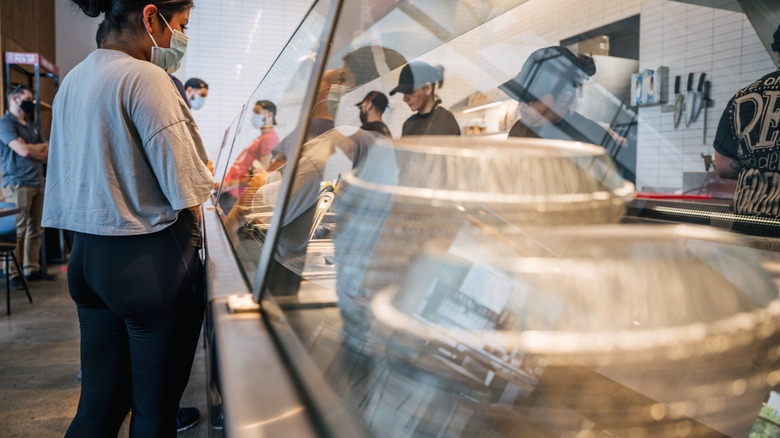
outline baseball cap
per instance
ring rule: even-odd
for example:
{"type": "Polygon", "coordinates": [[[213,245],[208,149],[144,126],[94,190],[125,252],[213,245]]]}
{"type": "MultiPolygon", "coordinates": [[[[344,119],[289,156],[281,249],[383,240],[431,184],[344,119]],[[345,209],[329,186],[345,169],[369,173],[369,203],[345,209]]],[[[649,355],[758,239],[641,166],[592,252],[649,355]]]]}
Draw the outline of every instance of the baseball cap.
{"type": "Polygon", "coordinates": [[[513,78],[497,87],[513,98],[521,102],[530,102],[538,100],[543,96],[550,93],[555,93],[580,84],[582,80],[589,77],[595,73],[595,65],[586,66],[567,48],[560,46],[552,46],[534,51],[524,63],[519,73],[513,78]]]}
{"type": "Polygon", "coordinates": [[[359,107],[366,101],[370,101],[379,112],[383,113],[388,106],[388,98],[382,93],[378,91],[371,91],[365,96],[365,98],[355,105],[359,107]]]}
{"type": "Polygon", "coordinates": [[[400,73],[398,85],[389,92],[391,96],[398,92],[406,94],[413,92],[416,89],[424,86],[428,83],[435,84],[440,80],[439,75],[434,67],[424,62],[419,61],[415,61],[404,66],[400,73]]]}

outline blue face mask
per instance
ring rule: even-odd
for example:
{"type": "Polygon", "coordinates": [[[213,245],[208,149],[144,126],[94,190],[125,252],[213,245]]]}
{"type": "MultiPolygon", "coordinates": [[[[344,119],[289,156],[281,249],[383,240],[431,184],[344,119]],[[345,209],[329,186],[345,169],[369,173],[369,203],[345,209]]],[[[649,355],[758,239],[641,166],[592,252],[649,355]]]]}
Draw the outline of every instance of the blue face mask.
{"type": "Polygon", "coordinates": [[[261,114],[254,113],[251,118],[251,123],[255,128],[260,129],[264,126],[265,126],[266,121],[265,119],[265,115],[261,114]]]}
{"type": "Polygon", "coordinates": [[[178,30],[173,30],[163,16],[159,14],[163,21],[172,33],[172,35],[169,48],[163,48],[159,47],[149,31],[147,32],[154,44],[151,51],[151,57],[150,62],[164,69],[169,74],[178,70],[181,65],[181,61],[185,53],[188,41],[188,37],[178,30]]]}
{"type": "Polygon", "coordinates": [[[204,104],[206,99],[203,97],[197,94],[195,94],[190,101],[191,108],[194,110],[197,110],[203,107],[204,104]]]}

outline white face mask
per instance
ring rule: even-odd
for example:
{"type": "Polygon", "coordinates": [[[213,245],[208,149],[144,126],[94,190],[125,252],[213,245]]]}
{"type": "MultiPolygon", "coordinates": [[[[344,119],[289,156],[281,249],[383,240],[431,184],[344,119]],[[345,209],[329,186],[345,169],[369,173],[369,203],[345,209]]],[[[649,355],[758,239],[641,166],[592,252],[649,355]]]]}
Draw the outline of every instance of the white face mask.
{"type": "Polygon", "coordinates": [[[203,97],[197,94],[195,94],[190,101],[191,108],[194,110],[197,110],[203,107],[204,104],[206,99],[203,97]]]}
{"type": "Polygon", "coordinates": [[[151,57],[150,61],[154,64],[164,69],[169,74],[174,72],[179,69],[183,57],[188,43],[188,37],[178,30],[173,30],[163,16],[158,14],[172,33],[170,48],[160,48],[148,30],[147,32],[154,44],[151,51],[151,57]]]}
{"type": "Polygon", "coordinates": [[[333,84],[330,88],[327,100],[327,106],[330,113],[334,121],[336,120],[340,99],[345,95],[348,90],[348,86],[333,84]]]}
{"type": "Polygon", "coordinates": [[[265,126],[266,121],[265,120],[265,116],[264,114],[260,114],[254,113],[251,118],[251,123],[255,128],[260,129],[264,126],[265,126]]]}

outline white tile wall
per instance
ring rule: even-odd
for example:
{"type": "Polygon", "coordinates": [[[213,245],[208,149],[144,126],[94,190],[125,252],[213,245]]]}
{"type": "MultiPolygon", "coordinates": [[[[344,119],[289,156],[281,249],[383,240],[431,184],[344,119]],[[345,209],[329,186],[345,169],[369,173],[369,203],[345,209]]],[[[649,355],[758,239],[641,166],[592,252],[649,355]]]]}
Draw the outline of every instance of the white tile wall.
{"type": "MultiPolygon", "coordinates": [[[[662,111],[662,106],[641,108],[639,112],[637,187],[666,187],[672,190],[681,189],[683,171],[704,169],[701,154],[713,154],[711,144],[723,108],[733,93],[775,67],[743,14],[668,0],[531,0],[521,6],[497,18],[479,32],[479,59],[468,58],[469,47],[476,39],[459,38],[450,43],[450,47],[434,50],[423,58],[445,64],[449,75],[448,84],[441,92],[445,105],[451,105],[474,91],[489,89],[514,76],[530,53],[537,48],[556,44],[563,39],[640,13],[640,70],[664,65],[670,67],[670,80],[681,74],[684,92],[688,72],[695,72],[694,88],[700,73],[705,72],[712,85],[713,108],[708,109],[706,116],[707,129],[705,139],[704,112],[689,128],[682,124],[676,131],[673,127],[673,112],[662,111]],[[478,72],[464,72],[475,65],[479,66],[478,72]],[[458,54],[456,59],[447,55],[453,50],[458,54]]],[[[399,125],[409,115],[404,104],[398,98],[393,122],[399,125]]],[[[673,94],[673,81],[669,89],[673,94]]]]}
{"type": "Polygon", "coordinates": [[[718,121],[728,100],[737,90],[774,69],[772,62],[744,14],[664,0],[644,1],[641,12],[640,68],[653,68],[662,64],[670,67],[670,80],[681,74],[684,89],[688,72],[705,73],[712,84],[713,108],[708,109],[706,118],[707,128],[705,139],[703,112],[690,127],[681,126],[674,131],[671,112],[662,112],[661,106],[640,108],[640,128],[638,138],[638,156],[637,187],[665,187],[673,190],[682,188],[682,171],[704,170],[701,154],[713,154],[712,143],[718,121]],[[660,51],[657,41],[659,34],[662,42],[660,51]]]}
{"type": "MultiPolygon", "coordinates": [[[[774,66],[744,14],[668,0],[532,0],[496,19],[481,32],[481,72],[479,86],[467,80],[454,82],[455,87],[443,91],[454,96],[463,96],[477,89],[483,90],[506,80],[515,75],[528,55],[537,48],[556,44],[563,39],[640,13],[640,70],[664,65],[670,68],[671,94],[675,75],[681,75],[684,92],[688,72],[695,72],[694,88],[700,73],[705,72],[712,85],[711,92],[715,107],[707,109],[706,120],[707,128],[705,137],[703,112],[689,128],[682,124],[676,131],[673,127],[673,112],[662,111],[662,106],[641,108],[639,112],[637,187],[665,187],[671,190],[681,189],[683,171],[704,169],[702,154],[713,154],[711,145],[720,116],[729,98],[739,89],[772,70],[774,66]]],[[[455,103],[445,98],[445,104],[455,103]]]]}

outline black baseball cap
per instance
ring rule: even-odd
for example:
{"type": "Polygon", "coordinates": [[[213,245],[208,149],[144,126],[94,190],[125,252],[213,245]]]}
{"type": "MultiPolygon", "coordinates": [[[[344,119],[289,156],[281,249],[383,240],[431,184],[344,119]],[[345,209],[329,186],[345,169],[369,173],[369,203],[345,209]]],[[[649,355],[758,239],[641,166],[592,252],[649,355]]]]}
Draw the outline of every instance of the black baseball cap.
{"type": "Polygon", "coordinates": [[[379,91],[371,91],[365,96],[365,98],[355,105],[359,107],[366,101],[370,101],[379,112],[383,113],[388,106],[388,99],[386,95],[379,91]]]}
{"type": "Polygon", "coordinates": [[[398,85],[389,92],[391,96],[399,92],[405,94],[411,93],[416,89],[424,86],[428,83],[435,84],[440,80],[439,75],[434,67],[424,62],[419,61],[415,61],[404,66],[400,73],[398,85]]]}
{"type": "Polygon", "coordinates": [[[550,93],[556,93],[578,84],[584,79],[595,73],[595,66],[585,67],[575,55],[567,48],[560,46],[552,46],[534,51],[524,63],[519,73],[513,78],[498,87],[512,98],[521,102],[531,102],[539,100],[543,96],[550,93]]]}

